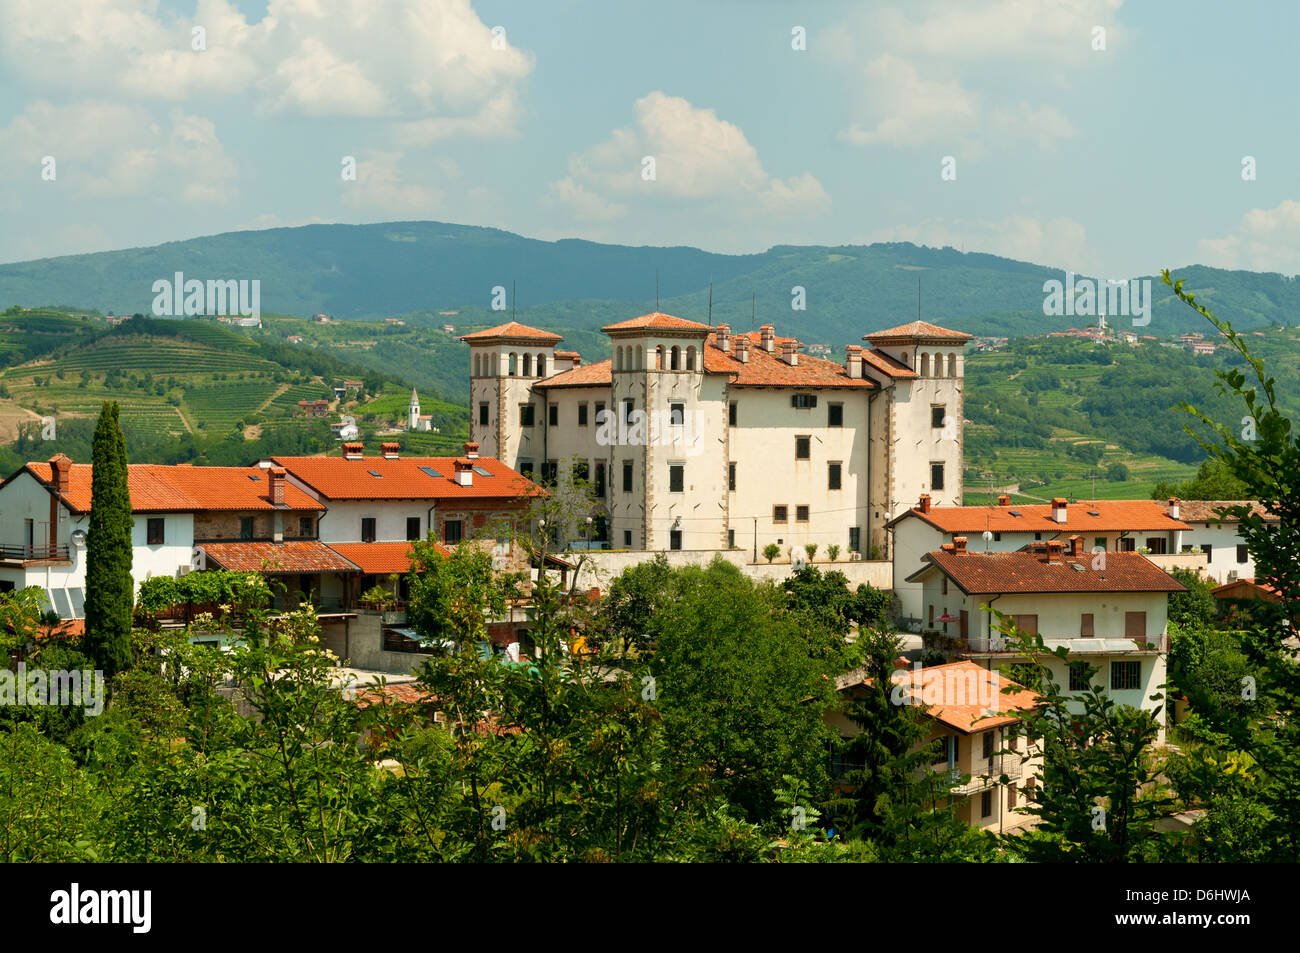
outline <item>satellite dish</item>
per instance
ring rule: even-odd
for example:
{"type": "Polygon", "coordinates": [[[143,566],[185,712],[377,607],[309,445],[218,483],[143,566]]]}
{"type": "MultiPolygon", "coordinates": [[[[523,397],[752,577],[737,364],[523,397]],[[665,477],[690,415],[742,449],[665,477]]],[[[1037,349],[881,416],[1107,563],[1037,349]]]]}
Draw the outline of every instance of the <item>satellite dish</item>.
{"type": "Polygon", "coordinates": [[[79,548],[86,545],[86,533],[82,530],[75,530],[71,535],[71,539],[72,545],[79,548]]]}
{"type": "Polygon", "coordinates": [[[985,530],[982,535],[984,540],[987,542],[991,541],[993,538],[993,534],[991,531],[985,530]]]}

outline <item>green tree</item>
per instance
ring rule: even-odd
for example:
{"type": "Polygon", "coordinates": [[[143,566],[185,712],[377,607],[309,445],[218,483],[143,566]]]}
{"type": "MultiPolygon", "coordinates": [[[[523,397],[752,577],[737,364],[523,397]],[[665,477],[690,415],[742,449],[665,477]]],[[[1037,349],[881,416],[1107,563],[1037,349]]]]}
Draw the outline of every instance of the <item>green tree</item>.
{"type": "MultiPolygon", "coordinates": [[[[1229,515],[1238,518],[1238,533],[1254,557],[1257,577],[1267,581],[1279,592],[1279,603],[1262,603],[1250,619],[1240,644],[1251,666],[1249,680],[1242,683],[1241,696],[1246,705],[1204,706],[1201,741],[1212,749],[1197,754],[1215,765],[1237,764],[1249,781],[1237,790],[1250,804],[1218,801],[1232,776],[1221,770],[1207,777],[1185,758],[1179,768],[1188,768],[1178,791],[1188,801],[1210,802],[1209,826],[1229,827],[1253,839],[1253,851],[1274,861],[1300,861],[1300,720],[1289,715],[1300,708],[1300,666],[1287,642],[1295,633],[1291,620],[1300,616],[1300,435],[1279,407],[1276,383],[1239,333],[1201,304],[1165,271],[1162,276],[1177,297],[1211,323],[1246,366],[1216,371],[1219,393],[1232,396],[1239,405],[1231,414],[1214,417],[1185,402],[1181,408],[1210,432],[1212,438],[1198,438],[1219,472],[1236,482],[1235,491],[1219,499],[1254,499],[1277,520],[1267,521],[1249,504],[1229,506],[1229,515]]],[[[1240,858],[1242,853],[1228,851],[1229,858],[1240,858]]]]}
{"type": "Polygon", "coordinates": [[[1170,571],[1170,575],[1185,588],[1184,592],[1170,593],[1168,601],[1168,622],[1184,627],[1198,627],[1210,625],[1218,614],[1218,605],[1212,593],[1213,583],[1192,570],[1176,568],[1170,571]]]}
{"type": "Polygon", "coordinates": [[[118,404],[104,402],[94,436],[92,447],[92,487],[86,558],[85,645],[88,654],[109,678],[130,666],[133,598],[132,560],[133,556],[131,537],[133,522],[125,444],[118,420],[118,404]]]}

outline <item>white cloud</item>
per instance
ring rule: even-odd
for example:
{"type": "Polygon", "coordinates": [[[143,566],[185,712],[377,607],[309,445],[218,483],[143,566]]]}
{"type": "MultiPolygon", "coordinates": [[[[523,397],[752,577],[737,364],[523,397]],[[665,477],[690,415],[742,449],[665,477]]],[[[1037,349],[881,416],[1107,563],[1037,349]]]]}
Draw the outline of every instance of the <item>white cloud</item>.
{"type": "Polygon", "coordinates": [[[401,170],[403,154],[395,152],[374,152],[358,160],[356,181],[339,181],[344,204],[368,212],[395,216],[406,219],[432,214],[442,206],[445,194],[440,188],[407,180],[401,170]]]}
{"type": "Polygon", "coordinates": [[[654,91],[636,102],[634,124],[614,131],[609,138],[570,160],[570,175],[551,186],[551,194],[581,191],[608,201],[608,195],[652,201],[664,197],[695,202],[725,202],[733,215],[821,213],[830,202],[819,181],[808,172],[784,180],[772,176],[764,169],[756,150],[737,126],[719,118],[714,110],[695,107],[685,99],[654,91]],[[654,180],[643,179],[644,158],[654,158],[654,180]]]}
{"type": "Polygon", "coordinates": [[[1043,222],[1032,216],[1014,215],[999,221],[969,220],[931,220],[912,226],[899,226],[873,232],[867,242],[907,242],[934,247],[950,246],[968,252],[981,252],[1042,265],[1049,265],[1084,273],[1093,273],[1097,266],[1095,254],[1088,247],[1084,225],[1062,216],[1043,222]]]}
{"type": "Polygon", "coordinates": [[[321,116],[364,116],[433,124],[425,135],[463,134],[484,128],[510,131],[517,118],[517,88],[533,70],[533,56],[509,45],[494,49],[491,28],[481,21],[468,0],[269,0],[265,18],[252,23],[228,0],[200,0],[192,18],[161,13],[155,0],[7,0],[0,4],[0,52],[16,74],[42,87],[90,91],[99,96],[115,90],[135,97],[166,100],[243,95],[254,97],[259,110],[321,116]],[[193,28],[205,29],[205,50],[192,49],[193,28]]]}
{"type": "Polygon", "coordinates": [[[907,148],[942,142],[961,148],[968,158],[988,152],[997,141],[1031,140],[1047,151],[1076,132],[1067,118],[1054,106],[1022,99],[1025,84],[1008,71],[1032,70],[1038,88],[1066,85],[1067,70],[1080,69],[1089,57],[1108,55],[1124,36],[1114,17],[1123,0],[932,0],[900,8],[860,7],[814,41],[846,76],[854,103],[839,138],[857,145],[907,148]],[[1105,29],[1106,54],[1092,49],[1095,27],[1105,29]]]}
{"type": "Polygon", "coordinates": [[[545,201],[549,206],[569,209],[576,219],[595,222],[608,222],[623,218],[627,212],[627,206],[622,204],[610,201],[586,189],[571,177],[567,177],[551,184],[545,197],[545,201]]]}
{"type": "Polygon", "coordinates": [[[170,202],[216,203],[230,200],[235,193],[236,163],[226,154],[210,120],[172,108],[168,128],[154,121],[150,113],[141,107],[94,101],[58,106],[41,100],[30,105],[0,131],[0,168],[6,177],[38,179],[41,163],[46,155],[54,158],[56,177],[50,187],[66,186],[75,197],[151,197],[170,202]]]}
{"type": "Polygon", "coordinates": [[[1252,209],[1245,214],[1236,229],[1226,237],[1201,239],[1198,246],[1202,263],[1211,266],[1232,269],[1277,272],[1291,275],[1300,274],[1300,201],[1285,200],[1272,209],[1252,209]]]}

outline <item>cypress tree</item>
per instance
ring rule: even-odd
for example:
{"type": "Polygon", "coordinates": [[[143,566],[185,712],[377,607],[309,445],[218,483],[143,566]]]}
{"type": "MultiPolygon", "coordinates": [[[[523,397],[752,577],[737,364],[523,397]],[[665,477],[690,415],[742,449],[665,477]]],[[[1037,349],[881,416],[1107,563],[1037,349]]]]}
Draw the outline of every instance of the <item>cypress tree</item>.
{"type": "Polygon", "coordinates": [[[86,584],[86,651],[108,678],[130,666],[131,660],[130,640],[133,607],[132,552],[131,536],[133,520],[127,480],[127,464],[124,438],[120,430],[118,404],[105,402],[94,434],[92,448],[92,493],[87,545],[86,584]]]}

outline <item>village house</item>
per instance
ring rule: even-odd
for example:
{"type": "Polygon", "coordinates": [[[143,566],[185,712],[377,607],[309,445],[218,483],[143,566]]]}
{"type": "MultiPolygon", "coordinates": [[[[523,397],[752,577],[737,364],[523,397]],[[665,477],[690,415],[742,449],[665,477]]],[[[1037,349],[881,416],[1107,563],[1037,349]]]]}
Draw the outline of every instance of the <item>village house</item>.
{"type": "Polygon", "coordinates": [[[1185,535],[1193,528],[1179,517],[1178,502],[1172,499],[1167,507],[1150,500],[1069,502],[1059,497],[1046,504],[1014,504],[1003,494],[993,506],[933,506],[929,495],[922,495],[917,505],[891,520],[889,527],[894,537],[893,554],[894,587],[904,619],[920,620],[923,608],[920,583],[908,579],[921,566],[924,555],[961,536],[969,539],[972,552],[1014,552],[1034,542],[1082,537],[1084,551],[1131,552],[1144,549],[1166,568],[1203,569],[1206,558],[1184,549],[1185,535]]]}
{"type": "Polygon", "coordinates": [[[1184,501],[1170,500],[1170,507],[1189,528],[1179,539],[1179,548],[1182,552],[1203,553],[1206,559],[1205,574],[1214,581],[1221,584],[1255,577],[1254,561],[1248,546],[1238,533],[1239,523],[1237,517],[1230,514],[1219,515],[1220,511],[1229,506],[1249,505],[1252,512],[1270,523],[1278,523],[1278,517],[1267,512],[1259,503],[1252,501],[1184,501]]]}
{"type": "MultiPolygon", "coordinates": [[[[258,467],[197,467],[186,465],[129,464],[128,487],[133,511],[132,574],[137,591],[142,581],[158,576],[174,577],[208,567],[260,569],[265,562],[289,574],[289,567],[309,564],[312,572],[355,571],[355,567],[333,563],[337,556],[315,540],[315,525],[325,507],[297,488],[288,485],[281,470],[268,471],[258,467]],[[231,547],[252,554],[246,547],[258,547],[256,564],[229,565],[231,547]]],[[[7,536],[0,545],[0,592],[36,585],[45,591],[51,608],[64,620],[84,617],[86,539],[91,501],[92,468],[59,454],[47,462],[30,462],[0,485],[0,524],[7,536]]],[[[294,579],[295,589],[301,589],[301,579],[294,579]]]]}
{"type": "Polygon", "coordinates": [[[633,550],[743,550],[755,559],[766,545],[776,544],[784,561],[810,544],[838,547],[851,558],[887,558],[886,522],[909,500],[926,491],[938,502],[956,502],[961,498],[964,347],[970,336],[920,321],[864,336],[869,347],[849,345],[842,364],[809,355],[795,337],[779,337],[771,324],[744,334],[657,312],[605,326],[613,357],[585,366],[576,352],[555,350],[561,336],[514,322],[463,336],[471,351],[471,438],[518,471],[557,485],[583,478],[596,489],[595,538],[613,548],[633,550]]]}
{"type": "Polygon", "coordinates": [[[1064,646],[1069,654],[1066,662],[1049,656],[1044,661],[1058,683],[1070,694],[1085,691],[1089,684],[1101,684],[1115,702],[1155,712],[1163,703],[1152,699],[1166,679],[1168,594],[1186,589],[1143,555],[1129,552],[1089,553],[1081,536],[1066,541],[1052,540],[1032,544],[1028,552],[969,552],[965,536],[923,556],[922,567],[907,578],[922,585],[924,646],[952,658],[973,660],[990,669],[1022,657],[1009,643],[991,609],[1006,615],[1023,634],[1040,635],[1049,650],[1064,646]],[[1098,669],[1089,682],[1084,670],[1088,665],[1098,669]]]}
{"type": "MultiPolygon", "coordinates": [[[[900,704],[923,705],[930,732],[917,749],[939,742],[939,752],[930,770],[947,772],[953,779],[969,778],[952,789],[955,815],[970,826],[1002,833],[1026,826],[1033,817],[1020,812],[1037,783],[1042,754],[1021,729],[1021,714],[1039,703],[1038,695],[969,660],[924,667],[906,667],[902,658],[893,677],[894,697],[900,704]]],[[[862,669],[837,677],[836,690],[847,699],[864,691],[869,682],[862,669]]],[[[826,714],[824,721],[846,739],[856,736],[862,729],[840,709],[826,714]]],[[[841,760],[833,765],[832,773],[840,777],[850,764],[841,760]]]]}

